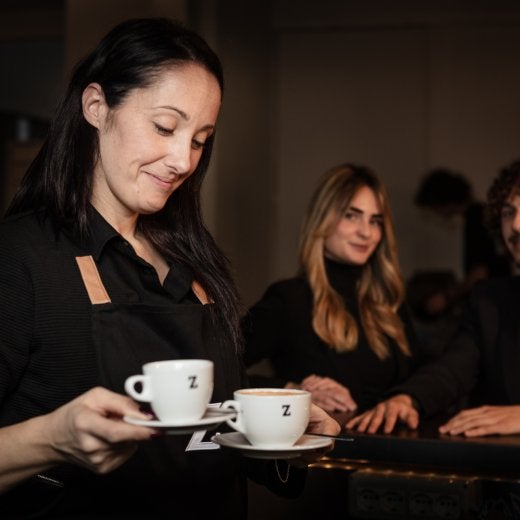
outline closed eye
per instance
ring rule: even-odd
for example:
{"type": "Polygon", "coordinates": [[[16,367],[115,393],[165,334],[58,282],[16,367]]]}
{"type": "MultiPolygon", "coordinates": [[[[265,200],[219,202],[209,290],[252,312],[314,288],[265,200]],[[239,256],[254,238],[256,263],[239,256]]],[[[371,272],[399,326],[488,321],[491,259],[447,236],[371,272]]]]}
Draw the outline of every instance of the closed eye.
{"type": "Polygon", "coordinates": [[[192,140],[192,149],[197,150],[203,149],[206,143],[196,140],[192,140]]]}
{"type": "Polygon", "coordinates": [[[154,123],[157,132],[161,135],[165,135],[165,136],[174,134],[173,133],[173,129],[166,128],[162,126],[155,123],[155,125],[154,123]]]}

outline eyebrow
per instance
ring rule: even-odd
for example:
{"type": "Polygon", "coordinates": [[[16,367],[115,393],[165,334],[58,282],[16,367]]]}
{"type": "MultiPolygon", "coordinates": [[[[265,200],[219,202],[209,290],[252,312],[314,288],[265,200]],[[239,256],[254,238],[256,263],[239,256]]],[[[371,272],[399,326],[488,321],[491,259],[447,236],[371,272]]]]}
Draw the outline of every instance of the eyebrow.
{"type": "MultiPolygon", "coordinates": [[[[189,117],[187,113],[182,110],[170,105],[162,105],[164,106],[160,106],[157,108],[171,110],[175,112],[180,115],[181,118],[186,121],[189,121],[189,117]]],[[[202,127],[199,131],[210,130],[214,130],[215,126],[216,125],[208,124],[202,127]]]]}
{"type": "MultiPolygon", "coordinates": [[[[352,211],[358,214],[364,214],[364,211],[354,206],[349,206],[347,210],[352,211]]],[[[375,213],[371,215],[371,218],[383,218],[383,217],[382,213],[375,213]]]]}

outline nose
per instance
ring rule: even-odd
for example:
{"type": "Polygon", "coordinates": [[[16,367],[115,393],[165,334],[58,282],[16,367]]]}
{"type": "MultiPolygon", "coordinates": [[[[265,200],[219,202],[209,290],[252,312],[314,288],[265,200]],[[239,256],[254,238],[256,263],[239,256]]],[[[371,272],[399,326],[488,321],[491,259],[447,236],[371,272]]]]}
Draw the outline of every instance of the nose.
{"type": "Polygon", "coordinates": [[[166,166],[175,173],[179,175],[182,175],[190,172],[191,166],[191,139],[173,139],[169,144],[164,160],[166,166]]]}
{"type": "Polygon", "coordinates": [[[371,235],[372,229],[369,222],[364,219],[360,219],[358,223],[358,226],[357,231],[358,235],[364,238],[369,238],[371,235]]]}

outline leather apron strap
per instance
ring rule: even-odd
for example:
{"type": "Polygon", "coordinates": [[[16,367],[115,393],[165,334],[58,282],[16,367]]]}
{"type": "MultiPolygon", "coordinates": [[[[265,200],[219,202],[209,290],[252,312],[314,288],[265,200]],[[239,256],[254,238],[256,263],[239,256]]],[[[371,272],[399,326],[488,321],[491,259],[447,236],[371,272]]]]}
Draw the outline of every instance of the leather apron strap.
{"type": "Polygon", "coordinates": [[[88,255],[89,256],[76,257],[76,261],[80,270],[81,276],[89,296],[90,300],[93,305],[100,304],[111,303],[111,300],[104,286],[92,256],[88,255]]]}

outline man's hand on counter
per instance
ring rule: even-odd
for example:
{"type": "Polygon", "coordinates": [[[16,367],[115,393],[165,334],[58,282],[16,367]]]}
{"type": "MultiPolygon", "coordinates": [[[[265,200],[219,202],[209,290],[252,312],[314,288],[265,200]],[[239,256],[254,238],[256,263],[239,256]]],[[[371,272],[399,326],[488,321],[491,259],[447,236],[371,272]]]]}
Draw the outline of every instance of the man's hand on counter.
{"type": "Polygon", "coordinates": [[[440,434],[459,435],[470,437],[492,435],[496,434],[501,435],[516,434],[520,433],[520,406],[516,405],[504,405],[500,406],[483,406],[464,410],[460,412],[439,428],[440,434]]]}

